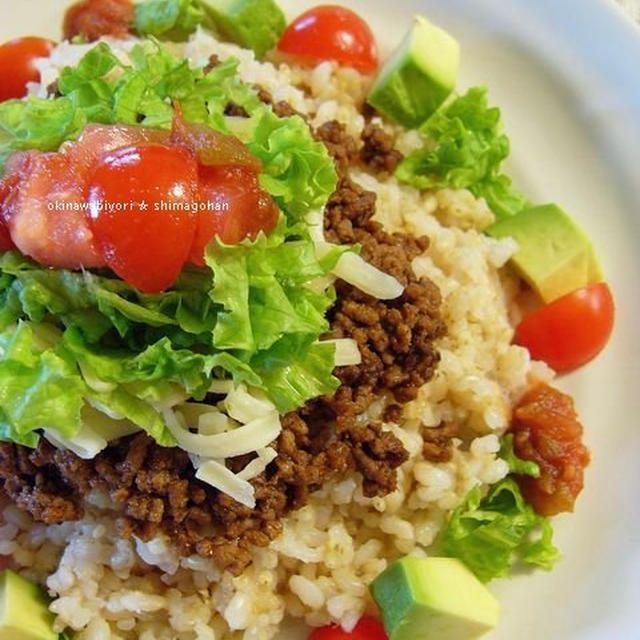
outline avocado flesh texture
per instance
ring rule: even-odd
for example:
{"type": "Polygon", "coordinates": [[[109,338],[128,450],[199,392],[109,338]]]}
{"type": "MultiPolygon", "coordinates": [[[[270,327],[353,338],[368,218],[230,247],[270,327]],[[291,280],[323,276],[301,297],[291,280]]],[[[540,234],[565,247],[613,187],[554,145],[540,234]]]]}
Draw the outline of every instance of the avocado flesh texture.
{"type": "Polygon", "coordinates": [[[379,111],[407,128],[417,128],[434,113],[455,88],[460,60],[460,48],[458,42],[449,34],[420,16],[416,16],[414,25],[401,44],[382,68],[366,100],[379,111]]]}
{"type": "Polygon", "coordinates": [[[390,640],[471,640],[479,637],[496,626],[499,615],[499,603],[488,590],[459,560],[452,558],[426,558],[406,557],[394,563],[371,584],[371,592],[381,611],[385,627],[390,640]]]}
{"type": "Polygon", "coordinates": [[[216,27],[225,38],[243,47],[252,49],[258,58],[262,58],[267,52],[275,46],[286,27],[286,19],[281,9],[274,0],[207,0],[203,5],[216,27]]]}
{"type": "Polygon", "coordinates": [[[6,570],[0,574],[0,640],[58,640],[59,635],[53,631],[54,615],[48,610],[48,603],[44,593],[38,586],[26,580],[12,571],[6,570]]]}
{"type": "Polygon", "coordinates": [[[539,294],[546,303],[587,285],[602,281],[603,276],[600,264],[593,245],[588,237],[563,210],[554,204],[546,204],[527,209],[513,216],[502,219],[485,230],[487,234],[498,238],[510,236],[516,240],[519,247],[511,262],[523,277],[539,294]]]}

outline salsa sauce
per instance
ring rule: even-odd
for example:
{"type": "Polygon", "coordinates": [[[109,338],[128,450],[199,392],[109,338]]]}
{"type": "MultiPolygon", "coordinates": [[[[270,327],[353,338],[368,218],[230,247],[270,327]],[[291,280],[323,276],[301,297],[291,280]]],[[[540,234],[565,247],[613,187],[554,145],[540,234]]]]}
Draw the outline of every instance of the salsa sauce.
{"type": "Polygon", "coordinates": [[[514,435],[514,449],[519,458],[536,462],[540,469],[540,477],[516,476],[525,497],[541,515],[550,516],[562,512],[573,511],[575,501],[583,487],[583,473],[590,460],[590,453],[582,441],[583,428],[574,409],[573,401],[571,397],[546,384],[540,384],[525,394],[515,408],[511,429],[514,435]]]}

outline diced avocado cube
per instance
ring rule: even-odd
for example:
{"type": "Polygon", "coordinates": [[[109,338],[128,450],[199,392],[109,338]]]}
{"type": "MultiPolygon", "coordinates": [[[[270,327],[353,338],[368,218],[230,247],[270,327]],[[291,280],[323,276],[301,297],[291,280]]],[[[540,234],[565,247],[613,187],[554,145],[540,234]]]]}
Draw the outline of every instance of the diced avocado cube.
{"type": "Polygon", "coordinates": [[[262,58],[266,52],[275,46],[286,27],[286,17],[278,5],[274,0],[208,0],[203,4],[222,36],[239,45],[253,50],[258,58],[262,58]]]}
{"type": "Polygon", "coordinates": [[[414,25],[401,44],[382,68],[366,100],[379,111],[395,121],[409,128],[418,127],[431,116],[452,92],[456,84],[460,58],[460,48],[458,42],[447,32],[431,23],[421,16],[416,16],[414,25]]]}
{"type": "Polygon", "coordinates": [[[499,605],[497,600],[463,563],[454,558],[431,557],[427,558],[407,557],[395,562],[372,583],[371,592],[381,611],[384,624],[390,640],[471,640],[484,634],[496,626],[499,616],[499,605]]]}
{"type": "Polygon", "coordinates": [[[494,237],[513,237],[518,243],[519,247],[511,262],[523,277],[539,294],[544,301],[548,302],[582,287],[601,281],[603,276],[599,260],[592,243],[588,237],[563,210],[554,204],[546,204],[526,209],[513,216],[507,217],[492,225],[484,231],[494,237]]]}
{"type": "Polygon", "coordinates": [[[0,573],[0,640],[58,640],[58,634],[53,629],[54,615],[49,611],[47,599],[40,588],[12,571],[7,570],[0,573]]]}

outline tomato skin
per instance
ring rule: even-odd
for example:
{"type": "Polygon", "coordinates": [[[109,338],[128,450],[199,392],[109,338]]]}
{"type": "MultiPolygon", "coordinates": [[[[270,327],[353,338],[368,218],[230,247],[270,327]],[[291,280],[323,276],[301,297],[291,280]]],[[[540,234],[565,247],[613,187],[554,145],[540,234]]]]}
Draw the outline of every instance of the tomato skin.
{"type": "Polygon", "coordinates": [[[607,283],[597,283],[577,290],[559,298],[539,308],[523,319],[516,329],[514,342],[527,348],[534,359],[542,360],[559,372],[569,371],[585,364],[596,356],[606,345],[613,329],[615,312],[613,297],[607,283]]]}
{"type": "Polygon", "coordinates": [[[146,293],[160,292],[173,284],[180,272],[191,248],[196,227],[197,217],[192,208],[197,199],[197,164],[194,155],[182,147],[151,144],[119,148],[99,160],[88,182],[89,222],[97,244],[111,269],[124,280],[146,293]],[[117,204],[122,206],[121,210],[100,209],[100,203],[117,204]],[[161,203],[180,207],[174,211],[157,209],[161,203]],[[140,207],[138,203],[146,203],[146,207],[140,207]]]}
{"type": "Polygon", "coordinates": [[[66,11],[63,26],[64,39],[70,40],[78,35],[91,43],[104,35],[108,35],[121,38],[128,35],[134,22],[134,7],[131,0],[83,0],[73,5],[66,11]]]}
{"type": "Polygon", "coordinates": [[[23,98],[27,93],[27,82],[39,82],[40,74],[35,65],[35,60],[42,57],[47,57],[55,46],[52,41],[37,37],[24,37],[7,42],[0,46],[0,101],[23,98]]]}
{"type": "Polygon", "coordinates": [[[195,237],[188,261],[200,266],[204,265],[204,252],[206,247],[216,234],[225,244],[236,244],[247,238],[254,239],[262,229],[267,234],[275,228],[278,217],[278,210],[270,197],[260,189],[257,174],[247,167],[237,166],[199,166],[200,201],[201,205],[195,237]]]}
{"type": "Polygon", "coordinates": [[[304,13],[294,20],[284,32],[277,46],[278,50],[295,57],[298,61],[308,64],[314,64],[326,60],[332,60],[344,66],[350,66],[364,73],[372,73],[378,68],[378,55],[374,35],[366,22],[354,12],[346,8],[335,5],[321,5],[304,13]]]}
{"type": "Polygon", "coordinates": [[[388,637],[381,622],[375,618],[368,616],[364,616],[358,623],[351,633],[345,632],[341,627],[334,625],[324,627],[316,629],[309,635],[308,640],[388,640],[388,637]]]}

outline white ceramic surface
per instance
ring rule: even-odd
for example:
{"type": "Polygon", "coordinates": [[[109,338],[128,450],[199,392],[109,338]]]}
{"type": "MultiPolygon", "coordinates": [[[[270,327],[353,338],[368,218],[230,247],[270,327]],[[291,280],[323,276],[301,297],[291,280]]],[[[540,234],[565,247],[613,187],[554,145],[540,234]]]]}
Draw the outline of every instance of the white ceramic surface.
{"type": "MultiPolygon", "coordinates": [[[[575,514],[555,519],[556,537],[565,557],[555,570],[493,583],[504,607],[500,628],[489,637],[495,640],[632,640],[640,638],[640,435],[640,256],[640,34],[608,0],[364,0],[343,2],[367,17],[378,33],[382,49],[387,51],[401,38],[413,13],[421,12],[453,32],[463,44],[461,85],[488,84],[492,101],[501,107],[512,143],[511,174],[533,200],[560,202],[588,231],[596,243],[618,303],[617,329],[608,350],[594,363],[559,383],[574,395],[585,424],[593,461],[575,514]]],[[[0,40],[33,33],[58,37],[62,9],[68,0],[0,0],[0,40]]],[[[294,13],[312,2],[292,0],[282,3],[294,13]]]]}

